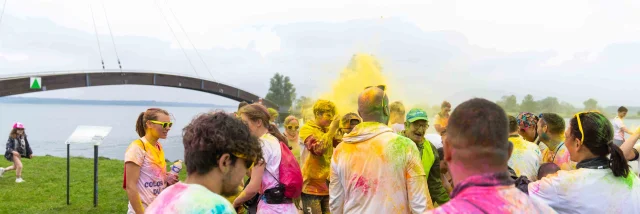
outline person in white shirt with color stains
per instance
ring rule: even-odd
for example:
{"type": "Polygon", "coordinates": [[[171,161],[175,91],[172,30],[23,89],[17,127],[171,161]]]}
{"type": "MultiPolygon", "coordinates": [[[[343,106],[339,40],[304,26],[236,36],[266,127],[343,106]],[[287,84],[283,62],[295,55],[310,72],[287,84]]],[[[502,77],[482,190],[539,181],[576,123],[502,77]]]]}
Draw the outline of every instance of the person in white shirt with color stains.
{"type": "Polygon", "coordinates": [[[565,132],[565,143],[572,161],[578,162],[576,170],[560,170],[555,176],[551,175],[529,184],[528,191],[531,198],[545,202],[559,213],[597,213],[636,214],[640,212],[640,179],[630,171],[628,163],[619,147],[613,143],[613,130],[612,125],[608,119],[600,113],[594,112],[582,112],[575,115],[569,122],[569,126],[565,132]]]}

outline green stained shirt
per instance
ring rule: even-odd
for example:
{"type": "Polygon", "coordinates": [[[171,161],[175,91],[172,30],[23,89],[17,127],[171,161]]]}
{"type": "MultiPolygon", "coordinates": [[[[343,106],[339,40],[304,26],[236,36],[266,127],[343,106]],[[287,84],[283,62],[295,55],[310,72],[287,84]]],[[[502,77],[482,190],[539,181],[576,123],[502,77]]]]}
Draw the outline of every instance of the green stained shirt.
{"type": "MultiPolygon", "coordinates": [[[[427,181],[429,192],[432,198],[432,202],[437,202],[438,205],[442,205],[450,200],[448,193],[444,187],[441,179],[440,164],[440,160],[438,155],[437,150],[433,144],[425,138],[423,144],[416,144],[420,153],[422,165],[427,176],[427,181]]],[[[400,134],[406,137],[404,131],[400,134]]]]}

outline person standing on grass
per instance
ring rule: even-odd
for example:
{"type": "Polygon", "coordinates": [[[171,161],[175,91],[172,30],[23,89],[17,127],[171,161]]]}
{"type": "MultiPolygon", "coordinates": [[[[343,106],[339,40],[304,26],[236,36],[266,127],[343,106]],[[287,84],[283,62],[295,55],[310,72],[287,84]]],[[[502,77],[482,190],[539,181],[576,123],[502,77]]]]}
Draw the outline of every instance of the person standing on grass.
{"type": "Polygon", "coordinates": [[[13,125],[13,129],[10,133],[6,146],[5,158],[9,161],[13,162],[13,165],[6,168],[0,168],[0,177],[3,177],[4,172],[12,170],[16,170],[16,183],[21,183],[25,181],[22,178],[22,174],[23,166],[20,158],[26,157],[30,159],[32,158],[32,151],[30,146],[28,142],[26,134],[24,130],[24,125],[18,122],[13,125]]]}
{"type": "Polygon", "coordinates": [[[634,134],[631,130],[627,129],[623,122],[624,117],[626,117],[628,110],[626,107],[622,106],[617,109],[618,114],[617,115],[614,119],[612,123],[613,123],[614,133],[614,139],[613,141],[615,145],[621,146],[624,141],[625,143],[625,133],[632,135],[634,134]]]}
{"type": "Polygon", "coordinates": [[[242,121],[224,113],[219,112],[203,114],[195,118],[183,131],[184,158],[188,175],[184,182],[180,182],[164,190],[149,206],[145,213],[151,214],[160,213],[213,213],[226,214],[235,213],[233,206],[225,197],[236,195],[239,190],[237,187],[241,185],[242,179],[255,160],[262,158],[262,151],[258,139],[252,135],[248,127],[242,121]]]}
{"type": "Polygon", "coordinates": [[[141,138],[132,142],[126,150],[124,159],[125,163],[123,188],[126,190],[129,201],[127,214],[142,214],[146,208],[160,193],[168,185],[174,184],[178,181],[178,177],[167,172],[163,147],[158,140],[161,139],[166,139],[167,135],[171,128],[172,124],[169,114],[166,110],[155,108],[150,108],[140,114],[136,122],[136,131],[141,138]]]}

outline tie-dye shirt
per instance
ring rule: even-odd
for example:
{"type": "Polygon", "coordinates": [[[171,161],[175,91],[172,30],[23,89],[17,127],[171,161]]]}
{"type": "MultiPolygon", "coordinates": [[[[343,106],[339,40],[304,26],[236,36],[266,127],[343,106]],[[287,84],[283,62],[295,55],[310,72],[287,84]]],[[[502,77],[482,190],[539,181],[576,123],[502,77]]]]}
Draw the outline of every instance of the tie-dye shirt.
{"type": "Polygon", "coordinates": [[[229,201],[223,197],[198,184],[187,184],[180,182],[169,187],[162,192],[147,209],[144,213],[151,214],[183,214],[200,213],[223,214],[236,214],[235,210],[229,201]]]}
{"type": "MultiPolygon", "coordinates": [[[[145,208],[166,188],[166,163],[162,146],[159,141],[155,146],[151,145],[144,137],[131,143],[125,152],[124,163],[132,162],[141,167],[137,186],[143,208],[145,208]]],[[[128,207],[131,212],[133,209],[130,203],[128,207]]]]}
{"type": "Polygon", "coordinates": [[[493,214],[508,213],[532,213],[549,214],[556,213],[552,208],[545,204],[532,199],[526,194],[514,186],[514,181],[509,177],[508,173],[490,173],[486,174],[473,176],[468,178],[456,185],[451,195],[452,199],[447,203],[433,210],[425,212],[430,214],[459,213],[489,213],[493,214]]]}
{"type": "Polygon", "coordinates": [[[565,142],[561,142],[558,147],[554,150],[547,148],[542,151],[542,163],[554,163],[560,167],[560,169],[565,170],[571,170],[576,169],[576,163],[570,160],[570,154],[564,143],[565,142]]]}
{"type": "Polygon", "coordinates": [[[509,141],[513,143],[514,148],[511,156],[508,162],[508,166],[512,168],[515,172],[517,176],[526,176],[530,181],[535,181],[537,177],[537,172],[540,166],[541,158],[542,160],[541,152],[538,146],[531,142],[527,141],[522,137],[518,135],[518,136],[509,137],[509,141]]]}
{"type": "Polygon", "coordinates": [[[640,179],[631,172],[627,177],[615,177],[609,168],[600,169],[582,168],[578,165],[578,169],[569,171],[563,170],[559,171],[555,176],[548,176],[538,181],[529,184],[529,194],[531,198],[547,203],[559,213],[590,213],[635,214],[640,213],[640,185],[640,179]]]}
{"type": "Polygon", "coordinates": [[[329,167],[333,150],[334,139],[327,134],[327,130],[319,126],[313,121],[309,121],[303,125],[300,131],[300,139],[304,141],[306,151],[302,156],[302,164],[301,169],[303,177],[303,184],[302,193],[313,195],[325,196],[329,194],[329,189],[327,183],[329,175],[329,167]]]}
{"type": "Polygon", "coordinates": [[[365,122],[356,126],[352,132],[344,136],[342,143],[336,147],[331,161],[330,204],[331,213],[420,213],[433,206],[429,194],[426,179],[426,175],[422,166],[419,152],[414,142],[407,138],[394,133],[390,128],[383,124],[374,122],[365,122]]]}

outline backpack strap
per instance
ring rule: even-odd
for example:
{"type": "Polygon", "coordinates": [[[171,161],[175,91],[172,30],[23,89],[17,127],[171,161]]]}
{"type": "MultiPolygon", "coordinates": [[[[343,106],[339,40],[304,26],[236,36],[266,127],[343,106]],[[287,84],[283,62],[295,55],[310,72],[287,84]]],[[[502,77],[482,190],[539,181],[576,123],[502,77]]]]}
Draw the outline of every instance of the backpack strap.
{"type": "MultiPolygon", "coordinates": [[[[123,182],[123,189],[127,190],[126,189],[126,164],[124,165],[123,182]]],[[[139,139],[134,142],[136,142],[140,141],[141,145],[142,143],[143,149],[145,152],[146,153],[146,147],[143,141],[139,139]]],[[[143,163],[145,159],[146,158],[143,158],[143,163]]],[[[146,156],[146,154],[144,155],[146,156]]]]}
{"type": "Polygon", "coordinates": [[[265,163],[265,171],[267,171],[278,183],[282,183],[278,180],[280,179],[278,179],[267,169],[266,162],[265,163]]]}

